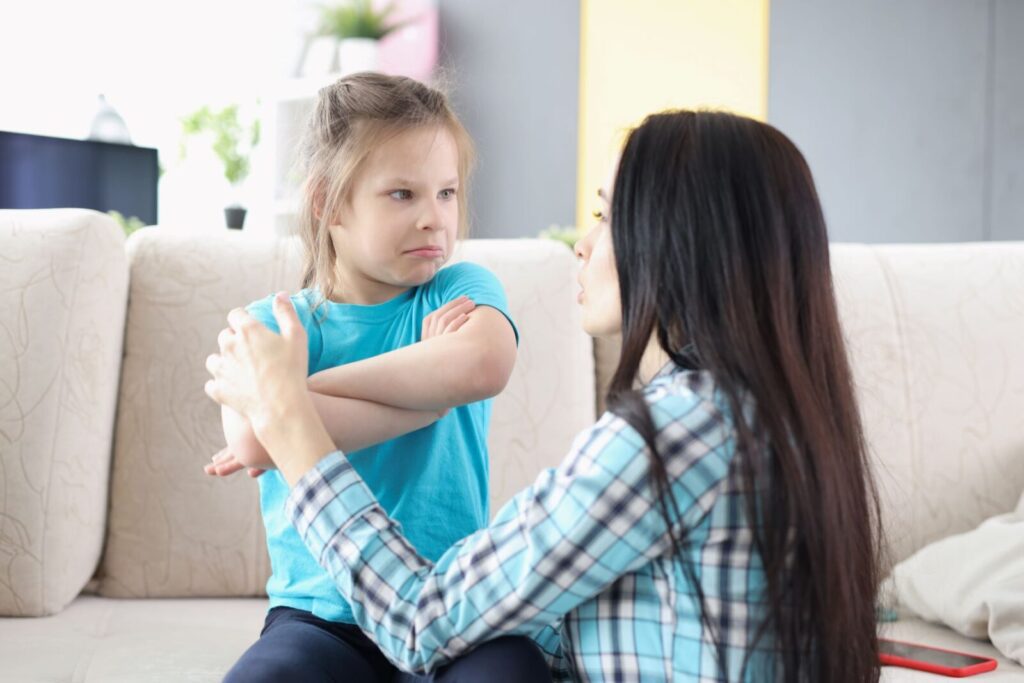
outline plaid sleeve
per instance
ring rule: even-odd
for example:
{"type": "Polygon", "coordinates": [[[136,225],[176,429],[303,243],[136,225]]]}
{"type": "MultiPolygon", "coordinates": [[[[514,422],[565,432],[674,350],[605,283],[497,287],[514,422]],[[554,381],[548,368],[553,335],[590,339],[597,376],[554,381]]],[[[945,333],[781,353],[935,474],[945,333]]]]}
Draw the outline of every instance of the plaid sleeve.
{"type": "MultiPolygon", "coordinates": [[[[672,548],[667,529],[649,487],[647,448],[639,434],[618,417],[608,414],[578,437],[561,467],[543,471],[534,484],[506,503],[489,526],[460,541],[433,564],[419,556],[340,451],[326,457],[294,486],[285,510],[314,557],[329,572],[350,603],[357,623],[395,664],[408,671],[432,671],[480,643],[502,635],[527,635],[546,646],[553,668],[564,668],[562,656],[546,629],[620,577],[639,568],[672,548]]],[[[674,491],[684,517],[710,506],[708,493],[725,474],[713,466],[689,467],[668,462],[670,477],[689,469],[691,481],[674,491]]],[[[701,411],[691,402],[668,412],[654,411],[655,419],[671,432],[691,433],[685,422],[701,411]]],[[[668,448],[665,458],[700,461],[706,448],[668,448]]]]}

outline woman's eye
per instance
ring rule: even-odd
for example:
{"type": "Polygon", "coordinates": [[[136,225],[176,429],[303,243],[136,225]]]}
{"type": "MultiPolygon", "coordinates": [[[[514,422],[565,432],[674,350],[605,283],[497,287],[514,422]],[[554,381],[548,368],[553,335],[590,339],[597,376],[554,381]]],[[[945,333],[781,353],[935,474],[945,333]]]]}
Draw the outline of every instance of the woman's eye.
{"type": "Polygon", "coordinates": [[[441,198],[446,200],[454,198],[456,195],[456,190],[451,188],[443,190],[438,194],[441,198]]]}
{"type": "Polygon", "coordinates": [[[599,221],[603,222],[605,219],[605,213],[600,210],[594,210],[592,213],[593,217],[599,221]]]}
{"type": "Polygon", "coordinates": [[[403,189],[399,189],[401,190],[396,190],[389,193],[389,196],[397,200],[406,200],[411,199],[412,195],[411,191],[403,189]]]}

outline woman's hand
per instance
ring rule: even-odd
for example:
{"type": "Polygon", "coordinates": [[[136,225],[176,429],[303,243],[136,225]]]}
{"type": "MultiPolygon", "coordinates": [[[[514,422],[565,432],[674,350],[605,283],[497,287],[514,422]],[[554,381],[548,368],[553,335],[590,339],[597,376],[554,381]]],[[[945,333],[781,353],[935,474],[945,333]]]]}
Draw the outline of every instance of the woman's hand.
{"type": "Polygon", "coordinates": [[[281,334],[276,334],[241,309],[233,309],[228,316],[229,327],[218,336],[220,352],[207,357],[206,366],[212,377],[203,388],[214,401],[234,410],[248,420],[257,438],[289,483],[293,484],[325,455],[336,450],[313,404],[306,386],[308,367],[308,352],[306,334],[287,295],[282,292],[273,297],[273,311],[281,334]]]}
{"type": "Polygon", "coordinates": [[[308,365],[308,352],[306,334],[287,295],[280,293],[274,297],[273,308],[281,333],[277,335],[242,309],[233,309],[228,316],[229,326],[218,335],[219,354],[212,354],[207,358],[206,367],[213,377],[205,383],[205,391],[215,401],[233,409],[248,420],[257,433],[306,393],[306,377],[308,365]]]}

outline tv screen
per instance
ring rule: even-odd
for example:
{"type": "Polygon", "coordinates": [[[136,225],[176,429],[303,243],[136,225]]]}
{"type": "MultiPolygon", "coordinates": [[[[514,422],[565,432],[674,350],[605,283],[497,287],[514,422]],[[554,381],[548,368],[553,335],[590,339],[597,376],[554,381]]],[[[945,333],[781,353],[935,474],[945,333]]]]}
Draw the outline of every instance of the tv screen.
{"type": "Polygon", "coordinates": [[[136,216],[149,226],[157,222],[157,187],[159,171],[156,149],[88,140],[78,140],[0,131],[0,208],[30,209],[76,207],[103,211],[116,210],[127,217],[136,216]]]}

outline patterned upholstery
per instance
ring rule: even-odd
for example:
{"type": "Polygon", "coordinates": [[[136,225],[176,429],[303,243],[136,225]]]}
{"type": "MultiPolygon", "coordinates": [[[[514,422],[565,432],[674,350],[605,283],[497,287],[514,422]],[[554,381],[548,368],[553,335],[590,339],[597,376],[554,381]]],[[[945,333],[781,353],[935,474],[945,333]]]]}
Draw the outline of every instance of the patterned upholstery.
{"type": "Polygon", "coordinates": [[[128,282],[123,233],[109,217],[93,212],[69,209],[48,211],[0,211],[0,615],[35,616],[59,612],[77,596],[92,574],[100,555],[106,518],[110,455],[128,282]]]}

